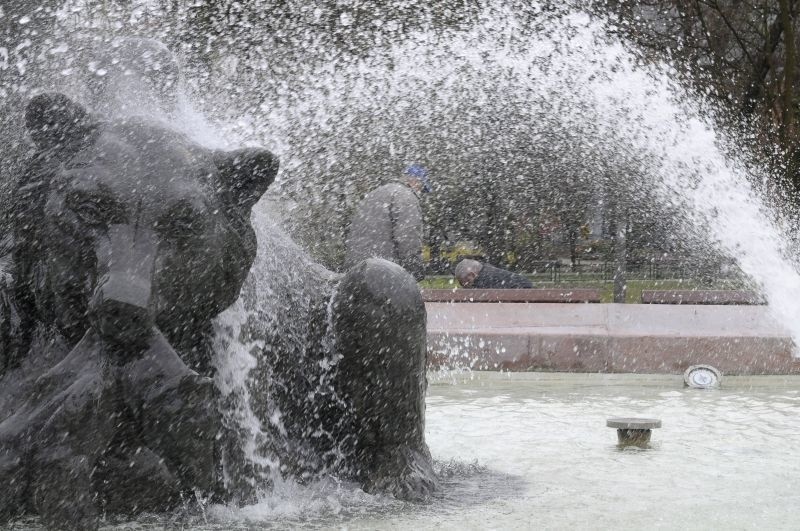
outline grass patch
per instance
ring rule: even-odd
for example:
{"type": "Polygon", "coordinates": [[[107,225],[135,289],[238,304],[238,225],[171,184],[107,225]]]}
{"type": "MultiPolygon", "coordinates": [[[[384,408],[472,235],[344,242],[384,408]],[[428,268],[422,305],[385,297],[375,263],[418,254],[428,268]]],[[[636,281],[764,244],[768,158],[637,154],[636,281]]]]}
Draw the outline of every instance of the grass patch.
{"type": "MultiPolygon", "coordinates": [[[[642,290],[683,290],[706,289],[743,289],[742,283],[721,280],[710,284],[694,279],[660,279],[658,280],[631,280],[627,281],[626,303],[640,303],[642,290]]],[[[535,288],[575,289],[586,288],[595,288],[601,290],[601,302],[609,303],[613,301],[613,285],[612,281],[563,279],[559,282],[545,281],[533,279],[535,288]]],[[[453,277],[445,276],[428,277],[420,283],[420,288],[435,289],[451,289],[456,288],[461,289],[453,277]]]]}

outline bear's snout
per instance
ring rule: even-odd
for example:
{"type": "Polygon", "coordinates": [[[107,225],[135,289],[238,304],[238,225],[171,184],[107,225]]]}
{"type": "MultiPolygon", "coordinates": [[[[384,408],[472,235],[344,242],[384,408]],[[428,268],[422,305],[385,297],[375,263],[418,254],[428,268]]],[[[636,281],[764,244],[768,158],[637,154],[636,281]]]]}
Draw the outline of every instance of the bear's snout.
{"type": "Polygon", "coordinates": [[[143,344],[152,336],[154,321],[151,301],[152,293],[152,280],[158,241],[153,231],[130,225],[110,225],[106,236],[97,246],[96,252],[99,270],[104,272],[101,276],[95,289],[90,306],[90,312],[92,325],[101,337],[113,343],[133,346],[143,344]]]}
{"type": "Polygon", "coordinates": [[[153,321],[147,309],[115,300],[105,300],[93,309],[94,327],[101,337],[114,343],[136,345],[143,344],[152,334],[153,321]]]}

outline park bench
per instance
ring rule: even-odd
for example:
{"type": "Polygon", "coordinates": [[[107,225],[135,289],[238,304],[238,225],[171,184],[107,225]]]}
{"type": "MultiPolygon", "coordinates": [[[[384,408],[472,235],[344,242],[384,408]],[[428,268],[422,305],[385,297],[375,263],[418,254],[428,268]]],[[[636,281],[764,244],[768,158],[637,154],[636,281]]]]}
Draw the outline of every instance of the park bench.
{"type": "Polygon", "coordinates": [[[424,302],[451,302],[456,303],[483,302],[532,303],[599,303],[601,299],[601,289],[568,289],[563,289],[421,289],[424,302]]]}
{"type": "Polygon", "coordinates": [[[762,297],[755,292],[744,290],[643,290],[641,300],[642,304],[680,304],[703,305],[761,305],[766,303],[762,297]]]}

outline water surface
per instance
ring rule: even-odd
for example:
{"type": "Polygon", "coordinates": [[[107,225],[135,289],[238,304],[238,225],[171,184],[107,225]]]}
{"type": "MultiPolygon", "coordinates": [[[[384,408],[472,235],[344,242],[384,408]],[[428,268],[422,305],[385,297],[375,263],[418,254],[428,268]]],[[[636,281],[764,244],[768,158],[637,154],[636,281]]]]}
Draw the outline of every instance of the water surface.
{"type": "Polygon", "coordinates": [[[258,526],[284,518],[283,523],[305,527],[361,529],[711,529],[797,529],[800,525],[800,458],[800,376],[725,377],[722,389],[709,391],[684,389],[681,376],[465,372],[432,374],[427,408],[427,440],[444,476],[442,495],[425,507],[366,495],[352,485],[319,484],[290,494],[280,489],[271,501],[225,515],[243,525],[258,526]],[[614,416],[640,416],[661,418],[664,427],[654,432],[652,450],[617,449],[615,430],[605,427],[606,418],[614,416]]]}
{"type": "MultiPolygon", "coordinates": [[[[389,498],[364,494],[355,484],[321,481],[311,485],[282,482],[258,504],[243,508],[209,506],[202,515],[147,518],[108,526],[115,529],[159,529],[170,526],[204,529],[589,529],[797,529],[800,525],[800,458],[800,376],[726,377],[721,390],[707,391],[683,389],[681,376],[462,372],[431,374],[427,414],[427,438],[443,478],[443,491],[428,505],[405,504],[389,498]],[[664,427],[654,432],[651,450],[617,449],[615,431],[604,426],[610,416],[641,416],[661,418],[664,427]]],[[[31,521],[15,526],[20,529],[36,524],[31,521]]]]}
{"type": "Polygon", "coordinates": [[[797,529],[800,525],[798,486],[800,467],[797,451],[800,440],[800,377],[731,377],[724,380],[724,389],[713,391],[684,390],[680,376],[644,375],[518,374],[478,373],[452,377],[431,386],[428,415],[428,441],[437,459],[475,460],[493,471],[522,478],[524,486],[500,499],[465,507],[461,513],[438,517],[441,527],[547,528],[686,529],[732,528],[797,529]],[[607,417],[628,415],[662,418],[664,428],[654,431],[652,450],[617,450],[614,430],[604,427],[607,417]]]}

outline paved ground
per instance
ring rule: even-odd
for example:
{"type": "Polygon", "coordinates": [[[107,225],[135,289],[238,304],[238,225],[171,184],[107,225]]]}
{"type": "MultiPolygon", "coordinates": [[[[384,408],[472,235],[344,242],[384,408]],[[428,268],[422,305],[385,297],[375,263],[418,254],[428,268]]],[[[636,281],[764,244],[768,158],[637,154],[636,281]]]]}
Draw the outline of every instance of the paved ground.
{"type": "Polygon", "coordinates": [[[427,303],[429,350],[432,364],[436,366],[469,367],[474,369],[539,370],[582,372],[680,373],[691,364],[706,363],[713,365],[726,374],[800,374],[800,360],[792,357],[793,344],[787,333],[770,317],[766,306],[721,306],[593,304],[497,303],[427,303]]]}

